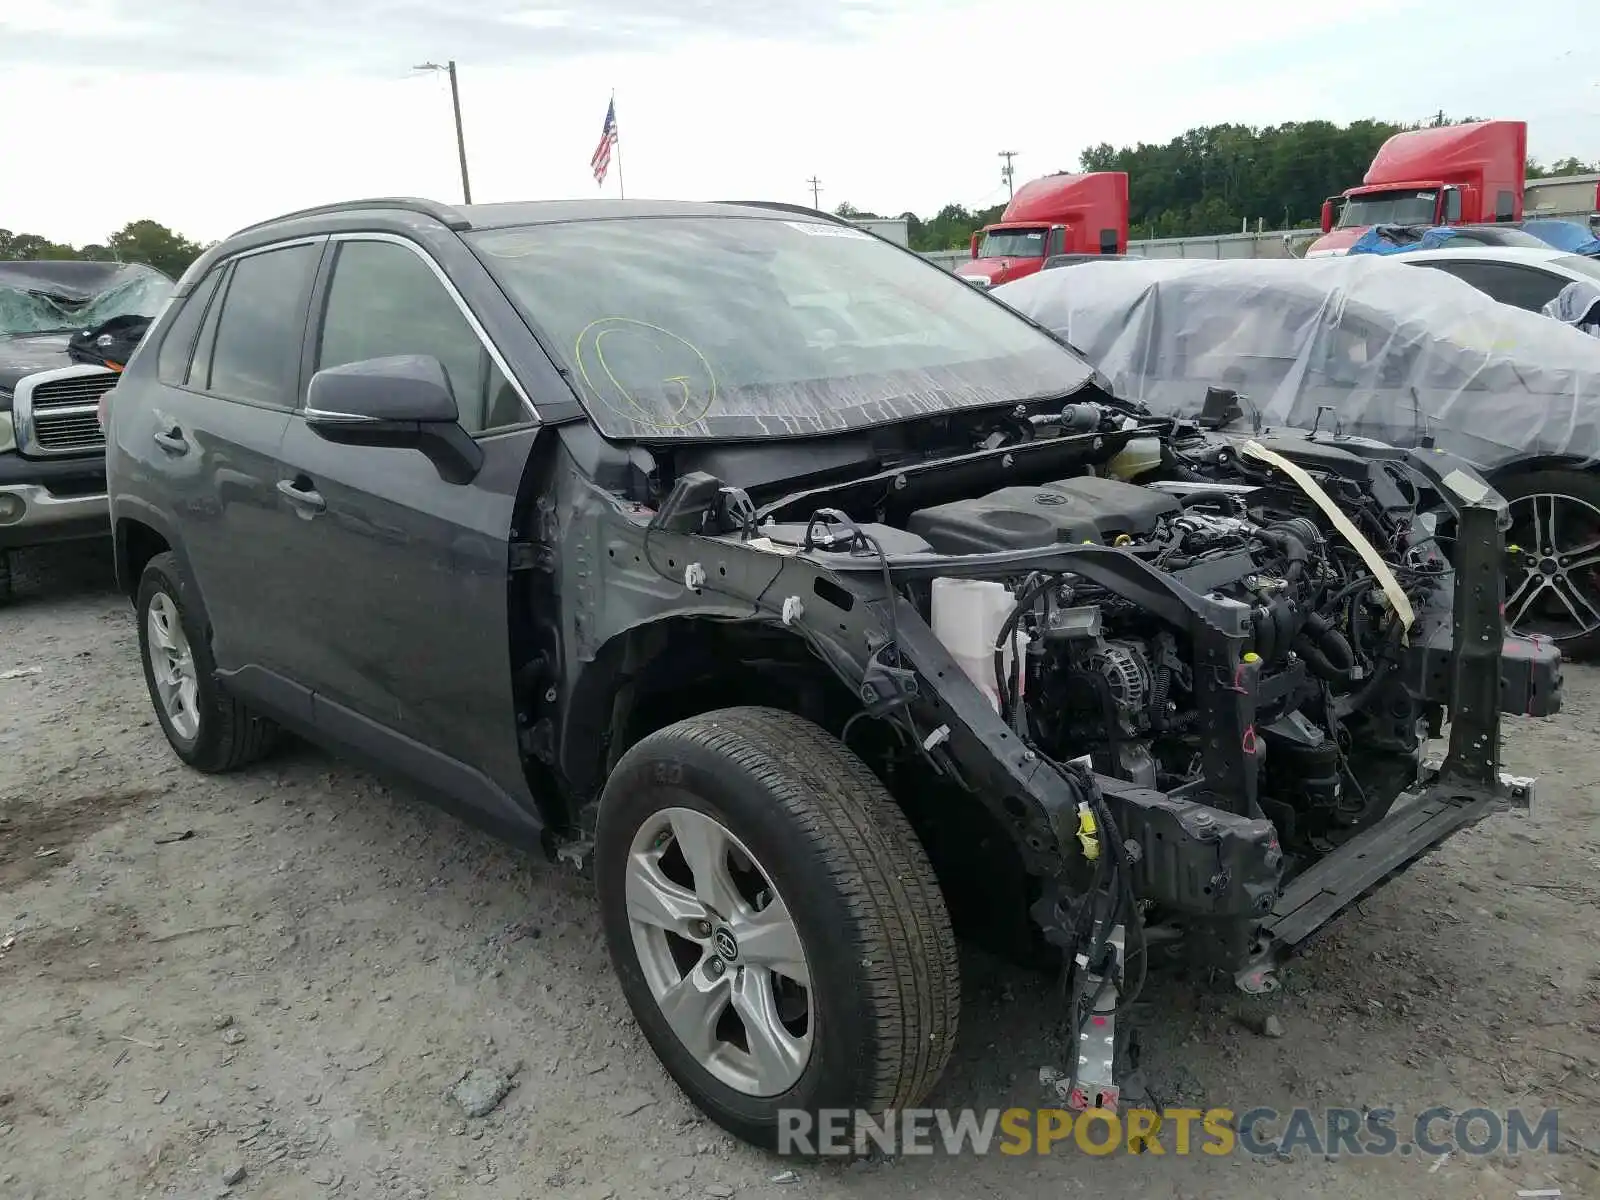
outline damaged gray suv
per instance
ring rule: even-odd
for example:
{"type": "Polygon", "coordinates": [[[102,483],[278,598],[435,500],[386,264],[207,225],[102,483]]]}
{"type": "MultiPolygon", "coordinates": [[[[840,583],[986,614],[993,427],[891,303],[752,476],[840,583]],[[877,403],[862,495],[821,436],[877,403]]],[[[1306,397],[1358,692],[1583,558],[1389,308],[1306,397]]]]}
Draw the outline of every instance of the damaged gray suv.
{"type": "Polygon", "coordinates": [[[776,1145],[785,1110],[884,1111],[921,1102],[951,1057],[960,1000],[954,929],[1066,970],[1062,1013],[1084,1048],[1062,1092],[1073,1106],[1117,1106],[1135,1064],[1127,1011],[1148,971],[1184,966],[1266,991],[1281,960],[1361,897],[1462,828],[1531,799],[1531,784],[1499,772],[1499,713],[1555,713],[1561,661],[1549,644],[1506,636],[1501,611],[1502,499],[1451,456],[1293,430],[1242,437],[1123,404],[1062,340],[917,256],[819,212],[772,204],[550,203],[463,207],[387,198],[306,210],[239,232],[196,261],[124,375],[108,409],[108,468],[118,573],[132,603],[155,714],[178,757],[204,772],[244,767],[288,730],[385,768],[505,835],[593,873],[612,961],[635,1017],[667,1070],[714,1121],[755,1144],[776,1145]],[[1450,738],[1442,762],[1424,758],[1429,735],[1450,738]]]}

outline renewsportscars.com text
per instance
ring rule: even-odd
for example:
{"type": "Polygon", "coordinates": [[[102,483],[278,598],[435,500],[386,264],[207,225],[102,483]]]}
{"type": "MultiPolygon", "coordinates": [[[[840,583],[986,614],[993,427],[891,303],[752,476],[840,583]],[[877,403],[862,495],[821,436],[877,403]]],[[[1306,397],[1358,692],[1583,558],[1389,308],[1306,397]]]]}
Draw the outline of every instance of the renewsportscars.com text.
{"type": "Polygon", "coordinates": [[[1304,1152],[1320,1156],[1437,1156],[1455,1152],[1476,1156],[1541,1150],[1557,1154],[1560,1142],[1558,1110],[1456,1109],[1439,1104],[1407,1118],[1389,1108],[1272,1109],[1186,1108],[1070,1111],[1058,1108],[964,1109],[906,1109],[875,1116],[858,1110],[781,1111],[777,1147],[780,1154],[861,1156],[873,1151],[897,1155],[1046,1155],[1060,1152],[1101,1156],[1119,1153],[1266,1157],[1304,1152]]]}

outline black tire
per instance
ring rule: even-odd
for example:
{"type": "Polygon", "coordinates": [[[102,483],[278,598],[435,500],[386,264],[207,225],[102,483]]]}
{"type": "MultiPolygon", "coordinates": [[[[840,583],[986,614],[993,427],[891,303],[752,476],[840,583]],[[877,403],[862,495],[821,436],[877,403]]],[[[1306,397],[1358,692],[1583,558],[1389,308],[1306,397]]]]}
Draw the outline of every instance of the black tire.
{"type": "Polygon", "coordinates": [[[8,604],[13,599],[13,576],[11,554],[10,549],[0,548],[0,605],[8,604]]]}
{"type": "MultiPolygon", "coordinates": [[[[1495,487],[1512,507],[1513,529],[1507,536],[1508,544],[1520,545],[1527,557],[1537,557],[1542,548],[1532,544],[1529,522],[1533,497],[1546,495],[1567,498],[1572,504],[1594,509],[1597,535],[1600,535],[1600,479],[1593,474],[1575,470],[1553,469],[1508,476],[1495,481],[1495,487]]],[[[1540,632],[1552,637],[1564,657],[1572,660],[1591,659],[1600,653],[1600,626],[1588,631],[1562,635],[1559,631],[1525,619],[1512,625],[1512,632],[1540,632]]],[[[1516,590],[1526,577],[1526,568],[1517,565],[1509,554],[1506,581],[1507,616],[1508,624],[1517,613],[1516,590]]],[[[1590,568],[1571,579],[1596,608],[1600,610],[1600,570],[1590,568]]],[[[1557,541],[1566,542],[1564,531],[1557,527],[1557,541]]],[[[1573,511],[1563,505],[1563,516],[1573,511]]]]}
{"type": "Polygon", "coordinates": [[[136,613],[141,659],[152,706],[170,745],[184,763],[205,773],[223,773],[239,769],[264,757],[275,745],[279,732],[277,726],[252,712],[246,705],[226,692],[217,681],[208,637],[189,599],[191,593],[172,552],[164,552],[152,557],[143,570],[136,599],[136,613]],[[158,594],[168,597],[176,609],[196,671],[198,728],[193,737],[185,737],[176,729],[161,700],[154,672],[149,636],[149,606],[158,594]]]}
{"type": "Polygon", "coordinates": [[[948,1063],[957,1032],[960,986],[955,942],[944,900],[927,857],[905,817],[876,776],[844,745],[815,724],[781,710],[742,706],[703,714],[656,731],[628,750],[606,782],[597,818],[595,872],[605,934],[621,987],[648,1041],[673,1079],[712,1120],[741,1139],[766,1149],[778,1149],[780,1109],[881,1111],[915,1106],[929,1093],[948,1063]],[[728,1086],[703,1067],[669,1027],[646,981],[629,929],[625,872],[633,837],[654,814],[676,806],[712,815],[748,848],[786,904],[803,944],[810,974],[809,1004],[815,1025],[810,1057],[797,1081],[782,1095],[759,1098],[728,1086]]]}

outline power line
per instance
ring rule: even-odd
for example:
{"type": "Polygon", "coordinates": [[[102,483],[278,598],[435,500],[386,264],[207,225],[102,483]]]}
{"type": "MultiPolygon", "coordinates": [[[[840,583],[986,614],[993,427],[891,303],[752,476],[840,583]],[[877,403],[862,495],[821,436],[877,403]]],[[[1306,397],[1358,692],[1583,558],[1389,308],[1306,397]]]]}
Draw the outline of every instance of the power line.
{"type": "Polygon", "coordinates": [[[1018,156],[1020,152],[1004,150],[999,152],[998,156],[1004,159],[1005,163],[1001,170],[1001,174],[1008,191],[1008,197],[1014,197],[1014,188],[1013,184],[1014,172],[1013,159],[1018,156]]]}
{"type": "Polygon", "coordinates": [[[806,181],[813,193],[813,208],[820,210],[820,205],[819,196],[821,188],[820,179],[814,175],[806,181]]]}

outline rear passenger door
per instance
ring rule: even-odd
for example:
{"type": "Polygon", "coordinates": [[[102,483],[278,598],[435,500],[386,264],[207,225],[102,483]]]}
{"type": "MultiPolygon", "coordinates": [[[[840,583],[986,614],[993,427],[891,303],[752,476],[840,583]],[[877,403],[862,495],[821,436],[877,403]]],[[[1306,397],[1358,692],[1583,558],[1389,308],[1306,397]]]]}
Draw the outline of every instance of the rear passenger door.
{"type": "Polygon", "coordinates": [[[212,629],[212,650],[223,677],[282,670],[284,662],[275,629],[292,597],[284,587],[295,517],[276,493],[278,451],[298,389],[309,295],[325,239],[315,238],[252,251],[221,263],[200,285],[158,350],[159,393],[141,429],[128,431],[129,449],[141,455],[165,487],[189,573],[199,589],[212,629]]]}
{"type": "Polygon", "coordinates": [[[315,433],[298,413],[291,417],[280,454],[279,485],[299,510],[290,558],[298,598],[291,627],[296,675],[312,686],[315,721],[329,735],[394,763],[444,791],[493,809],[506,793],[526,793],[516,736],[507,626],[508,558],[515,499],[533,435],[533,414],[475,321],[427,251],[394,235],[338,235],[316,299],[303,372],[404,353],[438,358],[449,376],[463,427],[485,450],[484,467],[470,484],[446,483],[426,456],[413,449],[333,444],[315,433]],[[486,789],[476,771],[498,782],[486,789]]]}

